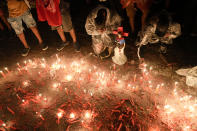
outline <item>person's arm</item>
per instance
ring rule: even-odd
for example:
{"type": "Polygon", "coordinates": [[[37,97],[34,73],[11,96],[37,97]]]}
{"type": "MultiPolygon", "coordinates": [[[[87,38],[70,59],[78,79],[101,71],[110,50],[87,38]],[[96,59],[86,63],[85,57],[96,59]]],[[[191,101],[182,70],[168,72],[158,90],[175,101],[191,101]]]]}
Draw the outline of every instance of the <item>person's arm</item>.
{"type": "Polygon", "coordinates": [[[152,37],[153,33],[155,32],[155,28],[154,25],[151,25],[147,27],[144,32],[140,32],[138,35],[138,40],[136,42],[136,46],[138,46],[147,45],[148,43],[148,38],[152,37]]]}

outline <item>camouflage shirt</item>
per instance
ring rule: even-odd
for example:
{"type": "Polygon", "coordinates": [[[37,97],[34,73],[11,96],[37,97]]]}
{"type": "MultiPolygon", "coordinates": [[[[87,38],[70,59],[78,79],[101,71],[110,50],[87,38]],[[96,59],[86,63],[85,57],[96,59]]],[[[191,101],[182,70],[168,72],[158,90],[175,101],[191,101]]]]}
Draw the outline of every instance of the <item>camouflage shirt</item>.
{"type": "Polygon", "coordinates": [[[170,21],[169,26],[164,36],[163,37],[159,37],[155,32],[156,32],[157,24],[156,22],[151,22],[151,24],[147,25],[144,30],[145,31],[140,31],[138,34],[138,40],[136,41],[136,45],[138,46],[147,45],[148,43],[152,43],[152,44],[160,42],[163,43],[168,44],[172,44],[172,39],[173,39],[181,35],[181,28],[180,24],[171,22],[170,21]]]}
{"type": "Polygon", "coordinates": [[[107,47],[113,47],[114,45],[115,38],[113,38],[113,34],[112,32],[118,28],[120,26],[121,22],[121,17],[115,12],[111,13],[113,12],[107,8],[103,6],[99,6],[93,10],[88,16],[86,20],[85,28],[87,33],[88,34],[92,36],[92,43],[93,49],[96,54],[100,54],[106,46],[107,47]],[[97,14],[100,9],[105,9],[107,12],[106,21],[104,26],[105,30],[103,33],[99,32],[99,28],[95,21],[95,19],[97,16],[97,14]]]}

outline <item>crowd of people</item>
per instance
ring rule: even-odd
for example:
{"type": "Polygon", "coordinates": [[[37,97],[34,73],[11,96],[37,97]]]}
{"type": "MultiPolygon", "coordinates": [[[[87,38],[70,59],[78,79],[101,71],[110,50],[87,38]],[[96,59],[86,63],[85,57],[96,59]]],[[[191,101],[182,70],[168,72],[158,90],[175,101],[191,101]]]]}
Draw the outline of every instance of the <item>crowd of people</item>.
{"type": "MultiPolygon", "coordinates": [[[[124,54],[125,42],[123,43],[122,41],[116,42],[116,36],[113,32],[118,29],[121,25],[122,21],[125,20],[124,15],[120,13],[126,8],[127,17],[130,24],[131,29],[131,33],[135,31],[135,19],[136,10],[140,10],[142,14],[141,23],[141,30],[139,30],[135,44],[137,46],[147,45],[149,43],[160,43],[160,53],[166,53],[166,45],[172,44],[174,39],[181,35],[181,31],[182,23],[178,23],[173,21],[173,19],[166,9],[169,8],[171,0],[94,0],[86,0],[86,4],[90,6],[92,2],[97,5],[94,9],[90,11],[84,24],[87,34],[92,37],[92,46],[95,56],[101,57],[101,59],[110,57],[114,50],[117,57],[120,51],[121,53],[118,58],[119,60],[124,62],[116,62],[119,63],[124,64],[126,59],[124,54]],[[151,10],[156,4],[161,5],[162,1],[166,5],[154,11],[157,11],[151,16],[151,10]],[[124,56],[123,61],[120,56],[124,56]],[[109,53],[103,53],[107,51],[109,53]]],[[[43,40],[36,25],[36,22],[33,17],[30,11],[32,5],[35,5],[38,18],[39,21],[46,21],[52,30],[57,30],[57,31],[62,41],[57,45],[57,50],[60,51],[66,46],[70,44],[65,35],[65,32],[69,32],[72,39],[72,43],[78,53],[81,46],[76,36],[75,30],[72,23],[72,19],[70,13],[70,4],[68,0],[2,0],[6,2],[1,2],[0,11],[0,17],[1,19],[0,26],[0,30],[4,30],[4,25],[6,25],[8,30],[11,32],[12,28],[24,46],[24,48],[22,51],[22,56],[27,56],[30,50],[30,46],[26,40],[22,23],[25,23],[28,28],[30,28],[33,33],[37,39],[40,46],[43,50],[47,50],[48,46],[43,40]],[[8,16],[5,15],[4,6],[6,6],[8,11],[8,16]]],[[[195,10],[197,6],[197,2],[194,1],[186,5],[193,10],[195,10]]],[[[187,20],[183,21],[184,27],[187,27],[189,25],[187,20]]],[[[195,35],[195,31],[190,34],[195,35]]],[[[194,20],[197,21],[196,16],[194,20]]]]}

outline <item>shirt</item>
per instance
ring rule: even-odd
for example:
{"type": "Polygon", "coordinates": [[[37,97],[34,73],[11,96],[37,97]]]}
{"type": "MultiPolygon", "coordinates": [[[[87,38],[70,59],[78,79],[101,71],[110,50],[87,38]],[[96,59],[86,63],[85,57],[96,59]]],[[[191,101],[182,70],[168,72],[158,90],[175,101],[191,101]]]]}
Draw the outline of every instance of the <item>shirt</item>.
{"type": "Polygon", "coordinates": [[[20,16],[28,10],[28,6],[26,4],[23,0],[7,0],[8,9],[9,15],[9,17],[13,18],[16,17],[20,16]]]}
{"type": "Polygon", "coordinates": [[[38,18],[39,21],[47,21],[50,26],[58,26],[62,25],[62,19],[60,10],[59,6],[60,0],[36,0],[36,6],[38,18]]]}

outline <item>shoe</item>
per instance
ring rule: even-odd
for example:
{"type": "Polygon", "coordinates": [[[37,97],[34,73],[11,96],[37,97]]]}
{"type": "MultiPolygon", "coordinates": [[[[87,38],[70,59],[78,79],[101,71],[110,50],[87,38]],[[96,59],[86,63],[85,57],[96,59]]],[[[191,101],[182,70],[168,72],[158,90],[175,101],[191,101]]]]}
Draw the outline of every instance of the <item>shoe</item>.
{"type": "Polygon", "coordinates": [[[41,46],[42,50],[44,51],[48,49],[48,45],[44,43],[42,43],[41,46]]]}
{"type": "Polygon", "coordinates": [[[73,42],[75,50],[76,52],[80,52],[80,47],[78,42],[75,42],[74,44],[73,42]]]}
{"type": "Polygon", "coordinates": [[[64,48],[64,47],[69,45],[69,42],[67,40],[66,42],[62,42],[58,45],[57,50],[60,51],[64,48]]]}
{"type": "Polygon", "coordinates": [[[30,50],[30,48],[24,48],[22,51],[22,56],[27,56],[30,50]]]}

